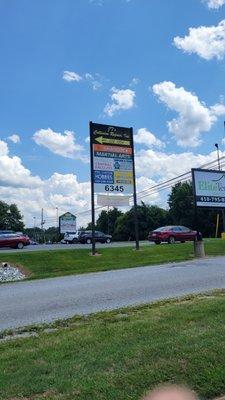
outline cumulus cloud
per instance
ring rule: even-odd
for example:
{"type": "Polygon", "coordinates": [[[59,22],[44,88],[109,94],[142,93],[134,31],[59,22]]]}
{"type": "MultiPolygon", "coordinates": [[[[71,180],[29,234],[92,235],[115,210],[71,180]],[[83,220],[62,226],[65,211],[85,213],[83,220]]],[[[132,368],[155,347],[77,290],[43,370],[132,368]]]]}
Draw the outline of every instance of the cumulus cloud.
{"type": "Polygon", "coordinates": [[[63,74],[62,78],[66,81],[69,82],[78,82],[82,80],[82,75],[81,77],[78,73],[71,71],[64,71],[63,74]]]}
{"type": "Polygon", "coordinates": [[[6,142],[0,140],[0,186],[24,187],[36,187],[41,185],[41,181],[39,177],[35,176],[32,176],[31,172],[26,168],[22,164],[22,162],[20,158],[16,156],[10,157],[8,147],[6,142]]]}
{"type": "Polygon", "coordinates": [[[190,92],[186,91],[183,87],[177,88],[173,82],[164,81],[153,86],[153,92],[158,96],[159,100],[165,104],[169,109],[178,113],[178,117],[167,122],[169,131],[173,134],[176,139],[178,145],[185,147],[197,147],[201,142],[201,133],[210,131],[213,125],[217,120],[219,116],[225,115],[225,106],[222,104],[216,104],[208,108],[204,103],[200,101],[196,95],[190,92]]]}
{"type": "Polygon", "coordinates": [[[111,117],[113,116],[115,112],[122,110],[126,110],[130,109],[134,107],[135,93],[136,92],[130,89],[118,89],[114,87],[111,90],[111,103],[107,103],[104,109],[105,114],[106,114],[111,117]]]}
{"type": "Polygon", "coordinates": [[[190,28],[188,36],[182,37],[178,36],[174,38],[174,43],[177,48],[182,50],[190,54],[195,53],[199,56],[206,60],[210,60],[214,58],[221,60],[225,57],[225,20],[222,20],[218,25],[214,26],[201,26],[197,28],[190,28]]]}
{"type": "Polygon", "coordinates": [[[9,140],[16,144],[19,143],[20,143],[20,136],[18,134],[14,134],[10,136],[8,136],[8,138],[9,140]]]}
{"type": "Polygon", "coordinates": [[[134,142],[139,144],[143,144],[147,146],[148,147],[164,147],[165,145],[161,140],[156,138],[156,136],[145,128],[141,128],[139,129],[138,129],[136,134],[134,136],[134,142]]]}
{"type": "Polygon", "coordinates": [[[203,0],[207,5],[209,9],[218,9],[225,4],[225,0],[203,0]]]}
{"type": "MultiPolygon", "coordinates": [[[[195,168],[215,160],[215,166],[216,164],[217,157],[216,150],[210,153],[205,155],[201,154],[196,154],[190,151],[186,152],[178,153],[169,153],[162,151],[156,151],[152,149],[148,149],[146,150],[142,149],[136,153],[136,171],[138,175],[143,175],[158,182],[160,180],[162,181],[173,178],[181,174],[186,172],[191,171],[191,168],[195,168]]],[[[221,152],[224,157],[225,152],[221,152]]]]}
{"type": "Polygon", "coordinates": [[[51,128],[46,129],[41,129],[36,132],[33,136],[34,141],[39,145],[43,146],[50,150],[52,153],[68,158],[77,159],[81,159],[82,161],[86,161],[86,157],[82,154],[83,148],[81,145],[77,144],[75,140],[75,135],[73,131],[66,131],[63,133],[53,131],[51,128]]]}

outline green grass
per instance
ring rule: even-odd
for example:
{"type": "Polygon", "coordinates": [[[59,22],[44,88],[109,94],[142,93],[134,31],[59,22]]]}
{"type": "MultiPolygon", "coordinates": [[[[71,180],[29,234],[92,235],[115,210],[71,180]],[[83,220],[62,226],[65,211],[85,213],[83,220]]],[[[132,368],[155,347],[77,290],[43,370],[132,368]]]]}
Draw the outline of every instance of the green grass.
{"type": "MultiPolygon", "coordinates": [[[[0,261],[6,261],[23,266],[28,273],[30,279],[44,278],[75,274],[89,273],[92,272],[135,267],[140,266],[151,265],[168,262],[188,260],[193,258],[193,243],[186,243],[184,244],[154,246],[143,246],[140,252],[136,251],[129,247],[119,248],[106,248],[100,249],[101,256],[91,257],[88,249],[45,251],[37,252],[5,253],[0,255],[0,261]]],[[[211,239],[204,242],[207,256],[219,255],[225,255],[225,241],[218,239],[211,239]]]]}
{"type": "Polygon", "coordinates": [[[201,398],[208,399],[225,393],[225,293],[217,292],[210,295],[191,296],[179,301],[162,302],[157,304],[99,314],[84,318],[74,318],[66,322],[56,323],[57,331],[48,334],[39,328],[37,337],[18,339],[0,343],[0,399],[71,400],[137,400],[148,389],[162,382],[185,383],[198,392],[201,398]]]}

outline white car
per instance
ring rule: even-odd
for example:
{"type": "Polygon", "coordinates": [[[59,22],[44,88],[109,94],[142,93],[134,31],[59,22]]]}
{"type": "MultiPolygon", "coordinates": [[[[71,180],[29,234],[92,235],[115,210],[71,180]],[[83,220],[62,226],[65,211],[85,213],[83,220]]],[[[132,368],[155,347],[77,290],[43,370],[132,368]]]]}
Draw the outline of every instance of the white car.
{"type": "Polygon", "coordinates": [[[78,243],[78,238],[81,231],[76,231],[74,232],[69,232],[65,233],[64,238],[63,240],[67,243],[78,243]]]}

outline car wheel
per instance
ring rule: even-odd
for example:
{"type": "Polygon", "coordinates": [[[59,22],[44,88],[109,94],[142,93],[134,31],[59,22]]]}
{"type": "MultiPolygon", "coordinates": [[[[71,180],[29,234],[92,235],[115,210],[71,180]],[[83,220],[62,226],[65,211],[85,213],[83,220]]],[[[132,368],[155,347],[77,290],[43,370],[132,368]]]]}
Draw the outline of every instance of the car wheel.
{"type": "Polygon", "coordinates": [[[174,236],[170,236],[168,240],[169,245],[170,244],[174,244],[175,242],[175,237],[174,236]]]}
{"type": "Polygon", "coordinates": [[[74,244],[78,243],[77,242],[77,239],[73,239],[72,242],[74,244]]]}
{"type": "Polygon", "coordinates": [[[181,243],[185,243],[184,239],[183,241],[182,239],[181,243]]]}
{"type": "Polygon", "coordinates": [[[86,238],[86,243],[88,244],[92,244],[90,243],[92,242],[90,238],[88,238],[87,240],[86,238]]]}
{"type": "Polygon", "coordinates": [[[160,245],[161,243],[161,241],[155,241],[156,246],[157,245],[160,245]]]}
{"type": "Polygon", "coordinates": [[[19,242],[17,245],[18,250],[19,249],[23,249],[24,245],[22,242],[19,242]]]}
{"type": "Polygon", "coordinates": [[[111,243],[111,239],[109,238],[107,238],[106,241],[107,244],[111,243]]]}

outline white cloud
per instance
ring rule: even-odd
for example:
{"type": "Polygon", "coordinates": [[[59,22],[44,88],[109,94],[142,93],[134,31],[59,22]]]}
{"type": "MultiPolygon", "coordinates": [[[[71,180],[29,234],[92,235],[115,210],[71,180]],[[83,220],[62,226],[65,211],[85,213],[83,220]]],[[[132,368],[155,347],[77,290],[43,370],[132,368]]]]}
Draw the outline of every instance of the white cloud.
{"type": "Polygon", "coordinates": [[[207,5],[209,9],[217,9],[219,8],[225,4],[225,0],[203,0],[207,5]]]}
{"type": "Polygon", "coordinates": [[[79,82],[82,80],[88,82],[94,91],[99,90],[102,86],[103,85],[101,81],[103,80],[103,77],[99,76],[101,75],[97,73],[96,74],[86,73],[82,76],[72,71],[64,71],[63,74],[62,78],[68,82],[79,82]]]}
{"type": "Polygon", "coordinates": [[[178,117],[167,122],[169,130],[175,137],[178,145],[185,147],[197,147],[201,142],[201,133],[210,131],[213,125],[217,120],[219,116],[225,115],[225,106],[222,104],[216,104],[213,106],[208,108],[204,103],[200,101],[196,95],[190,92],[186,91],[183,87],[177,88],[173,82],[164,81],[153,86],[153,91],[158,97],[160,101],[167,105],[168,108],[178,113],[178,117]]]}
{"type": "Polygon", "coordinates": [[[20,136],[16,134],[14,134],[8,137],[8,139],[14,143],[16,143],[14,144],[20,143],[20,136]]]}
{"type": "Polygon", "coordinates": [[[70,131],[66,131],[63,133],[55,132],[50,128],[47,129],[41,129],[36,132],[33,136],[34,140],[37,144],[45,147],[55,154],[68,158],[77,159],[81,159],[82,161],[86,161],[86,157],[82,153],[83,147],[75,142],[75,136],[74,132],[70,131]]]}
{"type": "Polygon", "coordinates": [[[201,26],[197,28],[189,28],[189,34],[183,38],[178,36],[174,38],[174,43],[177,48],[182,50],[190,54],[195,53],[199,56],[206,60],[210,60],[216,57],[219,61],[223,59],[225,55],[225,19],[216,26],[201,26]]]}
{"type": "Polygon", "coordinates": [[[107,103],[104,109],[104,111],[109,117],[113,116],[115,112],[122,110],[126,110],[130,109],[134,107],[135,91],[134,91],[130,89],[118,89],[114,87],[111,90],[112,94],[111,95],[111,103],[107,103]]]}
{"type": "Polygon", "coordinates": [[[64,71],[63,73],[63,77],[62,77],[65,81],[70,82],[78,82],[82,80],[82,75],[81,77],[78,73],[71,71],[64,71]]]}
{"type": "Polygon", "coordinates": [[[39,177],[35,176],[32,176],[31,172],[26,168],[22,164],[22,162],[20,158],[16,156],[10,157],[8,147],[6,142],[0,140],[0,186],[24,187],[36,187],[41,185],[41,181],[39,177]]]}
{"type": "Polygon", "coordinates": [[[152,146],[159,147],[164,147],[165,145],[161,140],[156,138],[156,136],[145,128],[140,128],[134,136],[134,139],[135,143],[147,145],[145,146],[150,147],[154,147],[152,146]]]}
{"type": "MultiPolygon", "coordinates": [[[[215,166],[216,164],[217,157],[216,150],[210,153],[205,155],[201,154],[195,154],[192,152],[172,153],[168,153],[160,151],[155,151],[152,149],[144,150],[142,149],[136,153],[136,171],[138,175],[145,176],[156,181],[163,181],[168,179],[173,178],[181,174],[186,172],[191,171],[191,168],[195,168],[215,160],[215,166]]],[[[220,153],[224,156],[225,152],[220,153]]]]}

